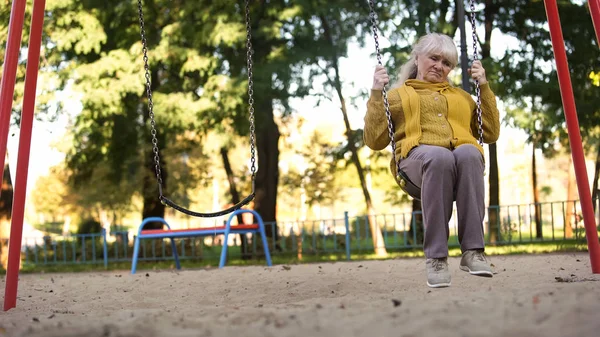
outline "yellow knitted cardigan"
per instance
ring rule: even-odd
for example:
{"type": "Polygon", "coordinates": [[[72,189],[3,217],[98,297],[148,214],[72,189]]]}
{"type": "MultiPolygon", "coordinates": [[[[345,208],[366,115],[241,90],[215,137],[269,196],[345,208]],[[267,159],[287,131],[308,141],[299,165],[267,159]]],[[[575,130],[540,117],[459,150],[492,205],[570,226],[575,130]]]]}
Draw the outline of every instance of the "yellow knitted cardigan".
{"type": "MultiPolygon", "coordinates": [[[[470,94],[460,88],[450,86],[448,82],[434,83],[411,79],[405,82],[401,87],[392,89],[388,93],[388,100],[393,123],[395,127],[394,140],[396,144],[396,155],[401,159],[407,157],[411,149],[420,144],[435,145],[453,149],[463,144],[471,144],[475,146],[483,153],[483,148],[477,143],[478,129],[476,113],[476,104],[470,94]]],[[[390,144],[389,134],[382,94],[382,90],[372,90],[370,99],[367,104],[363,137],[365,144],[373,150],[382,150],[390,144]]],[[[480,85],[482,101],[482,113],[483,139],[484,143],[493,143],[498,139],[500,131],[499,113],[496,104],[496,98],[488,84],[480,85]]]]}

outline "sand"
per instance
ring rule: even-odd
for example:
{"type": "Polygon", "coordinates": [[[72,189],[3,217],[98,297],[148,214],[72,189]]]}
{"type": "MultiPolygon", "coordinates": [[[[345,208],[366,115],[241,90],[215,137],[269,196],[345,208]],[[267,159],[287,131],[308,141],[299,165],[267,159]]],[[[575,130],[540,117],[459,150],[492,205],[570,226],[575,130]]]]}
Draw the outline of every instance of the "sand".
{"type": "Polygon", "coordinates": [[[317,264],[238,267],[227,267],[223,269],[142,271],[132,276],[127,271],[65,274],[21,274],[17,308],[0,313],[0,336],[145,336],[279,336],[503,336],[600,336],[600,275],[591,273],[588,254],[551,254],[532,256],[489,256],[496,273],[492,279],[473,276],[458,269],[459,258],[451,258],[452,287],[440,289],[430,289],[425,284],[424,262],[423,258],[376,261],[360,261],[317,264]]]}

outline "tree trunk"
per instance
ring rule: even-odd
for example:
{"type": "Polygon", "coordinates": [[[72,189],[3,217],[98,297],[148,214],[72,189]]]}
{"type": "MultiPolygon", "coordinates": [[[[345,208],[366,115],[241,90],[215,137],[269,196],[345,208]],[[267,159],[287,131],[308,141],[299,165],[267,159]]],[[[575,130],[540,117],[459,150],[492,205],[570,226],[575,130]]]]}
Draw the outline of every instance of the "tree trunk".
{"type": "MultiPolygon", "coordinates": [[[[498,241],[499,221],[499,194],[499,175],[497,153],[497,147],[495,143],[493,144],[489,144],[489,199],[488,212],[489,234],[489,243],[495,243],[498,241]]],[[[494,17],[498,11],[498,7],[493,4],[493,0],[485,0],[485,8],[484,12],[485,22],[485,38],[484,43],[482,46],[482,60],[490,59],[491,37],[493,27],[494,17]]]]}
{"type": "Polygon", "coordinates": [[[0,265],[5,270],[7,269],[8,255],[8,243],[10,235],[11,218],[13,195],[13,186],[8,163],[8,154],[5,161],[4,174],[1,186],[0,197],[0,265]]]}
{"type": "Polygon", "coordinates": [[[107,210],[101,209],[99,211],[98,217],[102,228],[106,230],[106,234],[108,238],[109,237],[111,232],[111,226],[115,224],[114,222],[111,222],[111,220],[107,210]]]}
{"type": "MultiPolygon", "coordinates": [[[[142,130],[140,133],[143,137],[141,141],[144,160],[143,161],[143,166],[142,193],[143,200],[142,219],[149,217],[159,217],[164,218],[166,206],[160,202],[154,160],[154,153],[152,147],[150,126],[150,121],[147,97],[143,97],[140,103],[144,104],[143,109],[143,121],[142,130]]],[[[158,70],[161,66],[160,61],[150,73],[151,79],[151,86],[152,92],[156,92],[161,84],[158,70]]],[[[166,145],[166,130],[157,125],[157,138],[159,150],[159,155],[163,154],[163,150],[166,145]]],[[[167,183],[168,178],[164,158],[161,158],[160,165],[162,180],[162,189],[165,196],[168,196],[167,183]]],[[[146,36],[149,45],[157,45],[160,40],[160,30],[150,30],[146,36]]],[[[159,16],[159,8],[153,4],[146,4],[148,18],[155,18],[159,16]]],[[[155,222],[146,224],[144,229],[161,229],[164,224],[155,222]]]]}
{"type": "Polygon", "coordinates": [[[256,102],[257,107],[256,124],[257,135],[256,136],[258,160],[258,170],[256,176],[255,190],[256,194],[255,199],[255,209],[260,215],[264,222],[274,222],[273,226],[265,224],[267,237],[272,240],[276,250],[280,250],[279,244],[277,244],[278,234],[276,220],[277,188],[278,189],[279,170],[278,166],[279,158],[279,150],[278,145],[280,134],[278,127],[274,120],[272,101],[263,94],[261,97],[257,97],[256,102]]]}
{"type": "Polygon", "coordinates": [[[297,257],[299,261],[301,261],[303,257],[303,240],[302,229],[298,229],[295,234],[296,238],[297,246],[296,244],[297,252],[297,257]]]}
{"type": "MultiPolygon", "coordinates": [[[[369,191],[367,187],[364,172],[362,167],[355,147],[351,145],[351,158],[357,170],[367,208],[367,212],[369,221],[369,225],[372,236],[374,251],[377,256],[385,257],[387,254],[383,237],[375,216],[376,212],[371,199],[369,191]]],[[[344,112],[345,119],[347,119],[347,114],[344,112]]],[[[349,142],[351,142],[351,136],[349,136],[349,142]]],[[[352,131],[349,129],[348,133],[352,131]]]]}
{"type": "Polygon", "coordinates": [[[422,211],[422,205],[420,200],[412,199],[412,211],[410,227],[408,234],[408,240],[414,245],[419,245],[424,243],[424,225],[422,211]]]}
{"type": "Polygon", "coordinates": [[[470,83],[468,73],[469,66],[468,53],[468,49],[466,35],[465,19],[466,19],[464,8],[464,0],[455,0],[456,15],[458,27],[460,31],[460,61],[462,73],[462,88],[467,92],[471,91],[470,83]]]}
{"type": "Polygon", "coordinates": [[[536,237],[540,240],[543,236],[543,232],[541,214],[541,209],[539,197],[539,192],[537,180],[536,152],[536,144],[534,141],[532,144],[533,151],[532,149],[532,183],[534,202],[534,209],[536,229],[536,237]]]}
{"type": "MultiPolygon", "coordinates": [[[[236,185],[233,173],[228,156],[228,152],[227,148],[223,147],[219,150],[222,158],[228,181],[231,198],[231,203],[234,205],[240,202],[240,197],[236,185]]],[[[240,234],[241,250],[241,255],[242,259],[247,259],[251,258],[251,254],[248,251],[247,246],[247,241],[246,234],[240,234]]],[[[242,214],[237,214],[237,221],[240,225],[244,223],[242,214]]]]}
{"type": "MultiPolygon", "coordinates": [[[[279,179],[279,144],[280,132],[274,119],[273,104],[273,99],[276,95],[273,91],[273,74],[268,67],[257,67],[254,72],[254,93],[261,93],[254,96],[255,108],[256,148],[258,169],[256,173],[255,182],[254,210],[259,213],[264,222],[269,222],[273,224],[265,224],[265,229],[268,241],[272,241],[274,251],[282,251],[281,247],[278,243],[277,210],[277,195],[279,179]]],[[[269,57],[273,45],[270,36],[265,36],[259,28],[268,8],[268,1],[260,1],[258,9],[251,27],[254,32],[254,65],[266,65],[270,63],[269,57]]],[[[259,247],[262,242],[258,239],[259,247]]]]}
{"type": "Polygon", "coordinates": [[[488,212],[489,234],[489,243],[495,243],[498,241],[499,223],[500,219],[499,196],[499,177],[497,153],[497,147],[495,143],[493,144],[489,144],[489,177],[488,181],[489,185],[489,199],[488,212]]]}
{"type": "Polygon", "coordinates": [[[64,221],[62,229],[62,235],[66,236],[67,235],[70,233],[70,227],[72,219],[70,215],[65,215],[64,217],[64,221]]]}
{"type": "MultiPolygon", "coordinates": [[[[144,168],[145,172],[142,185],[143,191],[143,202],[142,219],[150,217],[157,217],[164,218],[165,214],[165,206],[160,202],[159,197],[155,168],[154,157],[150,135],[150,131],[149,130],[143,133],[147,136],[143,139],[147,140],[149,145],[142,147],[147,150],[145,151],[144,160],[144,168]]],[[[160,160],[163,193],[167,196],[167,174],[165,166],[165,160],[160,160]]],[[[149,223],[143,228],[148,229],[161,229],[164,224],[157,222],[149,223]]],[[[159,150],[165,143],[165,137],[164,133],[159,131],[157,135],[159,150]]],[[[149,119],[145,113],[144,118],[145,122],[144,125],[149,126],[149,119]]]]}
{"type": "Polygon", "coordinates": [[[567,199],[568,200],[565,206],[566,210],[566,215],[564,221],[564,230],[566,238],[573,238],[573,226],[576,226],[577,222],[575,218],[575,208],[574,206],[575,202],[578,198],[578,192],[576,183],[575,178],[574,169],[572,163],[572,158],[570,155],[569,158],[568,173],[567,194],[568,194],[567,199]]]}
{"type": "MultiPolygon", "coordinates": [[[[348,116],[345,99],[342,90],[342,86],[339,71],[339,57],[334,48],[330,61],[335,73],[334,79],[330,81],[337,93],[341,106],[341,110],[346,130],[346,135],[348,142],[348,148],[351,153],[351,159],[355,167],[356,167],[367,208],[367,213],[369,221],[369,225],[372,237],[375,255],[382,257],[387,256],[385,245],[381,231],[375,217],[376,212],[372,202],[365,178],[365,174],[358,155],[358,151],[354,142],[354,132],[351,128],[348,116]]],[[[332,46],[335,46],[327,19],[323,16],[321,16],[325,38],[329,41],[332,46]]]]}
{"type": "MultiPolygon", "coordinates": [[[[597,206],[600,202],[598,192],[598,185],[600,170],[600,141],[597,148],[596,164],[595,162],[594,176],[592,186],[592,197],[594,210],[595,212],[597,208],[597,206]]],[[[600,224],[600,218],[599,220],[599,226],[600,224]]]]}

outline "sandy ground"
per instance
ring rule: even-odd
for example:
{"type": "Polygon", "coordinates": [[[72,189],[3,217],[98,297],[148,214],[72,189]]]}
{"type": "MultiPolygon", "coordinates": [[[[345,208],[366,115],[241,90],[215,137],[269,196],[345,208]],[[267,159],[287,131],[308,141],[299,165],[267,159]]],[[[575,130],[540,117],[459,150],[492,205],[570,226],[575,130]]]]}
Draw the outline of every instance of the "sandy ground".
{"type": "Polygon", "coordinates": [[[432,290],[425,285],[424,259],[411,259],[261,267],[227,267],[221,270],[145,271],[132,275],[125,271],[72,274],[30,274],[21,276],[17,308],[0,314],[0,336],[145,336],[284,336],[462,336],[600,336],[600,275],[592,274],[588,254],[554,254],[535,256],[490,256],[496,273],[493,278],[483,278],[470,275],[458,269],[459,258],[451,258],[452,287],[432,290]]]}

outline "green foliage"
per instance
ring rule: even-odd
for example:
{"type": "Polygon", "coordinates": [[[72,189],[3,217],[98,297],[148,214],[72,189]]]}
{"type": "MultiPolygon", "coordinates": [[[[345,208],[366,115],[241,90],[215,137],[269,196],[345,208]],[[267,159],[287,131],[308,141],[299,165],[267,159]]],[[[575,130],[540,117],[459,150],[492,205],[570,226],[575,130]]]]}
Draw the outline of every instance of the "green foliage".
{"type": "MultiPolygon", "coordinates": [[[[138,182],[145,176],[150,148],[148,130],[149,124],[144,84],[144,73],[136,3],[131,1],[106,2],[95,0],[77,1],[49,1],[48,9],[51,14],[46,22],[47,68],[58,73],[61,80],[59,89],[69,89],[79,92],[83,109],[74,122],[71,132],[73,146],[67,154],[67,164],[74,187],[81,190],[89,189],[99,178],[115,188],[121,202],[130,199],[140,188],[124,188],[123,182],[138,182]]],[[[187,199],[187,190],[196,186],[188,180],[208,178],[205,174],[193,171],[207,158],[201,145],[209,130],[245,136],[248,132],[246,34],[243,8],[238,1],[177,1],[158,0],[144,2],[144,16],[156,123],[163,170],[169,177],[168,193],[187,199]]],[[[367,25],[366,5],[349,1],[326,5],[318,1],[301,1],[292,5],[282,0],[267,3],[252,3],[251,11],[254,55],[254,91],[257,102],[273,102],[285,114],[292,113],[287,101],[290,97],[306,95],[312,82],[303,78],[303,66],[312,65],[320,57],[331,54],[333,48],[341,49],[340,57],[345,55],[347,41],[367,25]],[[327,20],[336,44],[325,38],[318,23],[327,20]]],[[[262,107],[256,109],[257,132],[261,132],[269,111],[262,107]]],[[[107,201],[103,204],[116,205],[114,201],[107,201]]],[[[108,197],[104,190],[98,196],[108,197]]]]}
{"type": "Polygon", "coordinates": [[[78,227],[77,234],[95,234],[101,232],[102,228],[102,225],[97,221],[93,219],[87,219],[80,223],[78,227]]]}
{"type": "MultiPolygon", "coordinates": [[[[496,86],[498,95],[516,108],[509,110],[506,119],[508,125],[524,130],[529,136],[528,141],[541,148],[546,156],[552,156],[558,146],[568,147],[567,133],[560,89],[554,63],[554,57],[543,2],[516,1],[501,1],[497,5],[499,10],[498,19],[495,24],[505,34],[518,39],[498,62],[496,86]]],[[[589,13],[586,5],[569,2],[559,2],[559,8],[562,28],[570,70],[570,74],[578,112],[578,118],[584,142],[591,146],[597,142],[600,113],[600,87],[594,83],[593,76],[600,68],[600,54],[589,13]]]]}
{"type": "MultiPolygon", "coordinates": [[[[62,108],[61,104],[55,100],[55,92],[59,86],[59,79],[58,74],[52,72],[50,68],[48,49],[56,47],[49,43],[48,34],[48,28],[44,26],[42,38],[42,46],[40,64],[39,66],[41,71],[38,75],[36,95],[36,104],[34,117],[39,120],[52,121],[56,119],[62,108]]],[[[25,8],[25,13],[23,25],[23,32],[21,38],[21,47],[20,56],[18,60],[12,107],[11,125],[20,125],[21,114],[24,92],[24,87],[27,59],[27,49],[23,49],[29,44],[29,34],[31,22],[31,13],[32,7],[30,1],[25,8]]],[[[0,60],[5,60],[9,26],[11,9],[13,1],[2,1],[0,4],[0,46],[0,60]]],[[[57,1],[49,0],[46,7],[51,6],[57,1]]],[[[0,77],[2,77],[4,68],[0,68],[0,77]]],[[[46,18],[45,23],[50,19],[46,18]]]]}
{"type": "Polygon", "coordinates": [[[35,223],[34,228],[43,232],[47,235],[61,235],[63,232],[63,228],[64,222],[47,222],[45,223],[36,224],[35,223]]]}
{"type": "Polygon", "coordinates": [[[425,1],[413,0],[403,1],[403,6],[399,8],[398,12],[403,14],[401,18],[395,20],[401,20],[401,27],[406,31],[402,34],[408,38],[414,39],[431,32],[437,32],[453,36],[458,26],[454,1],[446,0],[425,1]]]}
{"type": "MultiPolygon", "coordinates": [[[[53,14],[47,24],[52,33],[48,35],[55,46],[52,51],[55,69],[61,69],[63,88],[80,92],[83,109],[76,118],[72,130],[73,146],[67,154],[68,169],[72,172],[71,179],[77,189],[88,190],[97,183],[98,179],[108,182],[115,190],[114,192],[100,191],[92,200],[105,197],[104,204],[116,205],[130,200],[133,194],[142,190],[134,184],[144,176],[147,155],[150,148],[148,130],[147,103],[145,99],[144,72],[136,3],[129,1],[121,1],[108,5],[101,1],[86,1],[80,2],[60,1],[48,5],[53,14]],[[120,200],[110,201],[112,193],[120,200]],[[132,188],[123,186],[133,183],[132,188]]],[[[202,81],[206,80],[209,89],[220,75],[213,72],[220,61],[216,58],[200,54],[194,36],[198,30],[189,29],[191,17],[186,21],[178,22],[183,12],[193,12],[185,2],[156,1],[144,4],[150,71],[154,96],[154,110],[161,154],[164,149],[163,163],[178,162],[190,153],[185,151],[197,145],[203,131],[220,122],[217,118],[205,124],[197,117],[218,109],[218,105],[207,97],[201,99],[198,95],[202,81]],[[171,146],[179,141],[187,141],[185,146],[171,146]],[[193,132],[183,137],[177,136],[187,132],[193,132]]],[[[179,179],[173,179],[173,191],[184,189],[186,185],[179,179]]]]}
{"type": "MultiPolygon", "coordinates": [[[[144,177],[153,179],[148,110],[136,1],[48,0],[44,29],[38,104],[38,118],[52,118],[74,102],[64,99],[61,91],[74,92],[83,109],[73,120],[68,136],[72,144],[67,152],[67,165],[60,177],[69,177],[71,185],[58,187],[55,181],[45,181],[46,193],[39,202],[47,213],[66,213],[67,204],[125,212],[132,210],[132,198],[142,192],[144,177]]],[[[149,0],[143,2],[150,72],[161,159],[168,182],[167,194],[187,204],[193,190],[206,184],[214,175],[211,159],[220,147],[211,143],[217,139],[233,147],[241,138],[246,149],[248,132],[248,76],[243,2],[230,0],[217,1],[149,0]]],[[[292,114],[288,99],[310,95],[347,104],[368,92],[348,92],[353,83],[344,83],[336,72],[339,60],[348,56],[348,45],[355,42],[362,46],[373,38],[367,1],[278,0],[266,2],[251,2],[252,36],[257,134],[272,126],[273,111],[283,116],[283,121],[292,114]]],[[[500,60],[485,65],[496,92],[510,107],[506,121],[508,125],[525,130],[533,143],[548,155],[567,139],[562,103],[555,71],[552,67],[553,57],[542,1],[501,1],[490,3],[499,10],[494,25],[500,32],[516,38],[516,42],[500,60]]],[[[587,146],[600,142],[600,98],[598,80],[600,54],[586,6],[565,1],[560,3],[561,16],[582,132],[587,146]]],[[[417,37],[432,31],[455,35],[457,24],[454,2],[449,0],[419,1],[375,1],[381,41],[390,45],[382,50],[387,69],[395,69],[406,60],[410,47],[417,37]]],[[[310,184],[315,203],[334,199],[333,175],[353,188],[357,183],[356,173],[346,168],[332,170],[331,157],[348,164],[351,146],[362,147],[361,130],[348,130],[348,141],[336,146],[337,153],[322,139],[314,140],[315,153],[300,153],[316,167],[290,174],[285,183],[290,194],[295,182],[307,178],[326,185],[310,184]]],[[[389,174],[389,156],[384,152],[372,156],[371,170],[377,187],[388,186],[389,202],[403,202],[389,174]]],[[[20,60],[13,111],[18,112],[22,103],[25,60],[20,60]]],[[[0,4],[0,42],[5,46],[10,7],[7,1],[0,4]]],[[[233,168],[243,176],[248,171],[242,163],[233,168]]],[[[29,27],[27,12],[23,42],[27,43],[29,27]]],[[[480,10],[478,23],[484,19],[480,10]]]]}
{"type": "MultiPolygon", "coordinates": [[[[65,169],[64,164],[60,164],[50,168],[49,173],[45,176],[40,177],[37,181],[30,197],[37,214],[56,222],[63,221],[66,217],[79,212],[84,207],[91,207],[91,203],[81,203],[80,199],[85,199],[85,197],[76,192],[68,183],[68,173],[65,169]]],[[[96,188],[101,189],[105,185],[101,185],[96,188]]]]}
{"type": "MultiPolygon", "coordinates": [[[[39,178],[32,192],[31,196],[35,209],[38,214],[43,214],[50,217],[52,219],[56,219],[63,215],[64,209],[63,199],[66,187],[65,188],[64,180],[56,174],[51,174],[39,178]]],[[[56,172],[55,169],[50,172],[56,172]]]]}
{"type": "Polygon", "coordinates": [[[393,69],[399,70],[401,66],[408,60],[412,47],[418,38],[428,33],[434,32],[447,34],[453,38],[458,27],[456,12],[455,2],[448,0],[434,0],[430,1],[410,0],[403,1],[392,1],[383,8],[378,9],[378,15],[380,16],[381,23],[379,28],[384,39],[389,41],[389,46],[382,48],[382,58],[384,63],[393,79],[395,73],[393,69]]]}
{"type": "Polygon", "coordinates": [[[293,167],[287,173],[282,175],[281,180],[282,186],[286,192],[292,195],[296,193],[299,187],[305,191],[307,197],[305,202],[309,205],[330,205],[337,201],[343,201],[343,197],[340,193],[342,187],[336,184],[336,176],[337,167],[335,158],[332,151],[333,147],[320,133],[315,132],[310,136],[309,147],[297,152],[306,167],[293,167]]]}

